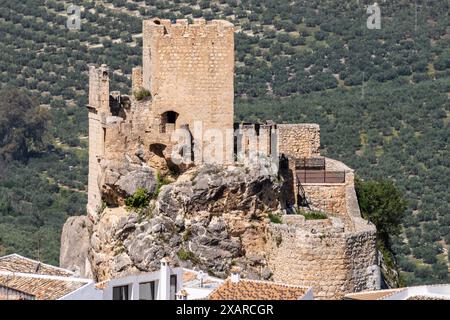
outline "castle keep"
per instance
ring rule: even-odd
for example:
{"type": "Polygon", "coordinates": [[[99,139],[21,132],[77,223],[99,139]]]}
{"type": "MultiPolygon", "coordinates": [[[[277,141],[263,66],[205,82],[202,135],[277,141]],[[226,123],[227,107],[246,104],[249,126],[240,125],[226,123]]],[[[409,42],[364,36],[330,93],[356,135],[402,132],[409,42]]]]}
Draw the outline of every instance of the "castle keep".
{"type": "Polygon", "coordinates": [[[89,76],[89,191],[88,212],[94,216],[101,204],[101,185],[104,178],[101,167],[101,160],[111,160],[126,152],[139,151],[141,156],[152,158],[150,165],[161,170],[175,168],[172,159],[174,142],[173,133],[178,129],[184,128],[190,134],[192,163],[201,164],[208,161],[204,157],[220,158],[223,164],[233,164],[237,159],[244,162],[261,154],[277,162],[279,154],[289,155],[294,159],[319,155],[320,139],[320,126],[313,124],[234,124],[234,26],[227,21],[215,20],[207,23],[202,19],[196,19],[193,24],[188,24],[187,20],[177,20],[175,24],[168,20],[153,19],[143,21],[143,66],[132,69],[132,95],[123,95],[119,92],[109,92],[109,70],[105,64],[98,68],[91,66],[89,76]],[[214,147],[210,146],[218,137],[222,142],[214,147]],[[138,94],[149,95],[141,99],[137,98],[138,94]]]}
{"type": "Polygon", "coordinates": [[[379,288],[379,274],[375,244],[375,227],[361,218],[355,191],[353,170],[341,162],[320,156],[320,127],[316,124],[277,124],[270,121],[260,124],[234,124],[234,26],[227,21],[195,19],[191,25],[185,20],[177,20],[175,24],[168,20],[154,19],[143,21],[143,65],[132,70],[132,92],[128,95],[109,90],[109,71],[106,65],[99,67],[91,66],[89,72],[89,151],[88,216],[92,221],[98,221],[102,203],[123,206],[124,197],[134,193],[136,183],[152,192],[153,184],[146,185],[147,181],[184,172],[190,168],[204,164],[212,159],[222,159],[218,163],[225,166],[252,165],[252,158],[265,158],[271,166],[275,163],[276,172],[270,172],[281,177],[284,183],[279,209],[291,213],[297,207],[307,210],[319,210],[327,214],[327,220],[306,220],[301,214],[285,214],[282,224],[271,224],[267,234],[266,263],[271,267],[273,280],[314,287],[314,295],[320,298],[338,298],[349,292],[379,288]],[[180,156],[185,162],[177,161],[180,156]]]}

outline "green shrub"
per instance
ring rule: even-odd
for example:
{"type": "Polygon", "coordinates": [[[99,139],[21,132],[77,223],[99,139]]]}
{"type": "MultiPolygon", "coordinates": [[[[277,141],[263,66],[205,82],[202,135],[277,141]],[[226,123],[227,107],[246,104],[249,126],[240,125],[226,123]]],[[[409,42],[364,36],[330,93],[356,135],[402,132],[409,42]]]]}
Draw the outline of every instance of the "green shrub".
{"type": "Polygon", "coordinates": [[[327,215],[325,213],[318,211],[299,211],[298,214],[300,214],[304,216],[306,220],[316,220],[327,219],[327,215]]]}
{"type": "Polygon", "coordinates": [[[158,171],[157,176],[157,184],[156,189],[153,195],[153,197],[155,200],[158,196],[162,187],[171,183],[168,179],[164,178],[162,178],[158,171]]]}
{"type": "Polygon", "coordinates": [[[192,251],[186,250],[182,248],[177,252],[177,254],[178,258],[183,261],[187,261],[188,260],[196,264],[200,261],[199,260],[192,251]]]}
{"type": "Polygon", "coordinates": [[[139,188],[132,196],[126,198],[125,200],[125,204],[129,209],[140,210],[145,208],[149,206],[150,198],[147,190],[143,188],[139,188]]]}
{"type": "Polygon", "coordinates": [[[136,99],[136,100],[140,101],[148,97],[151,97],[151,93],[147,89],[141,88],[140,89],[135,92],[134,91],[134,95],[136,99]]]}
{"type": "Polygon", "coordinates": [[[277,214],[269,213],[268,216],[271,222],[277,224],[281,224],[282,222],[282,221],[281,217],[277,214]]]}

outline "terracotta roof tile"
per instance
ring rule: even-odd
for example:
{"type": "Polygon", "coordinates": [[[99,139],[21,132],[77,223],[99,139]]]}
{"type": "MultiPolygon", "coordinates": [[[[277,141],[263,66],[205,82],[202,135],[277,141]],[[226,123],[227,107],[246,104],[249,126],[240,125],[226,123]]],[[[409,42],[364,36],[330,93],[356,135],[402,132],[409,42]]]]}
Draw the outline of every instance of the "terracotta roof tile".
{"type": "Polygon", "coordinates": [[[193,280],[196,280],[197,278],[197,274],[194,272],[188,271],[184,271],[183,274],[183,283],[189,282],[193,280]]]}
{"type": "Polygon", "coordinates": [[[21,298],[21,297],[14,295],[15,296],[10,296],[0,295],[0,300],[24,300],[22,299],[21,298]]]}
{"type": "Polygon", "coordinates": [[[12,288],[1,285],[0,286],[0,300],[34,300],[35,296],[29,294],[12,288]]]}
{"type": "Polygon", "coordinates": [[[66,280],[62,278],[59,279],[51,278],[22,275],[12,273],[8,275],[0,274],[0,285],[35,296],[39,300],[56,300],[86,285],[86,282],[70,280],[70,277],[66,280]]]}
{"type": "Polygon", "coordinates": [[[305,296],[309,288],[305,287],[289,285],[266,281],[261,281],[242,279],[238,282],[234,283],[228,278],[224,283],[209,295],[207,299],[214,300],[298,300],[305,296]]]}
{"type": "Polygon", "coordinates": [[[52,266],[47,264],[41,263],[38,261],[23,257],[19,255],[15,254],[11,254],[6,256],[0,257],[0,271],[18,272],[23,273],[37,274],[57,276],[73,276],[74,274],[68,270],[52,266]]]}

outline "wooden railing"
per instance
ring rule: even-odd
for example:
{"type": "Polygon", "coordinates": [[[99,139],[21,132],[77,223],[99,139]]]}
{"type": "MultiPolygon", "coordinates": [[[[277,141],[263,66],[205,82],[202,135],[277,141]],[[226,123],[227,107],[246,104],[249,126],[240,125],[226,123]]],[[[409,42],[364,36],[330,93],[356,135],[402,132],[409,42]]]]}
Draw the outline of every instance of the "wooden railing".
{"type": "Polygon", "coordinates": [[[295,166],[296,170],[325,170],[325,158],[323,157],[307,157],[303,158],[297,159],[295,161],[295,166]]]}
{"type": "Polygon", "coordinates": [[[337,171],[315,170],[297,170],[296,175],[299,182],[304,183],[345,183],[345,171],[337,171]]]}

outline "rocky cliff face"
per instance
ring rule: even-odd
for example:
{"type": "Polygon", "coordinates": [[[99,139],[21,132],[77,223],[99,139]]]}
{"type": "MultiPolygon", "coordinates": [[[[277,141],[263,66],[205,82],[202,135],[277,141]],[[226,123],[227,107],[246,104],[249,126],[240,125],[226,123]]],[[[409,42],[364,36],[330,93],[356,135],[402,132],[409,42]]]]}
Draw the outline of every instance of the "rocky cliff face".
{"type": "Polygon", "coordinates": [[[119,162],[105,162],[101,182],[102,196],[107,206],[95,216],[69,218],[63,229],[61,251],[61,265],[100,281],[140,272],[155,271],[159,269],[159,261],[164,257],[169,257],[175,265],[202,270],[222,278],[229,276],[231,267],[236,265],[241,268],[243,277],[254,279],[267,279],[291,284],[313,286],[314,296],[320,299],[340,299],[347,293],[364,290],[378,289],[380,285],[379,269],[377,265],[376,236],[375,226],[362,219],[353,185],[352,173],[348,172],[348,184],[339,186],[345,193],[323,194],[325,186],[316,193],[309,191],[314,205],[320,205],[325,198],[330,203],[337,203],[335,197],[344,209],[338,214],[333,206],[322,206],[328,218],[319,220],[305,220],[305,216],[296,214],[280,215],[278,223],[271,223],[270,214],[278,214],[286,200],[289,181],[269,175],[260,175],[262,171],[243,166],[200,166],[189,169],[177,178],[163,179],[146,163],[138,164],[126,160],[119,162]],[[124,200],[139,188],[145,188],[154,195],[145,208],[132,210],[124,206],[124,200]]]}
{"type": "Polygon", "coordinates": [[[60,266],[71,270],[81,276],[92,278],[93,276],[90,262],[88,258],[88,254],[90,249],[90,240],[93,225],[90,219],[86,216],[80,216],[76,217],[70,217],[66,222],[63,228],[62,235],[63,233],[60,252],[60,266]]]}
{"type": "MultiPolygon", "coordinates": [[[[215,275],[224,277],[228,276],[230,267],[238,264],[246,277],[270,279],[272,272],[267,266],[267,233],[269,221],[268,214],[279,209],[280,184],[275,177],[258,175],[256,171],[242,167],[231,167],[201,166],[189,170],[173,182],[162,187],[147,209],[136,212],[126,209],[118,200],[135,189],[135,181],[151,190],[156,191],[155,178],[148,169],[134,168],[121,173],[119,169],[111,169],[106,178],[104,193],[111,203],[119,206],[106,208],[87,230],[88,234],[78,235],[73,226],[80,225],[87,217],[75,217],[67,222],[62,235],[61,264],[67,267],[76,267],[87,256],[92,272],[93,277],[100,281],[109,278],[141,271],[153,271],[159,269],[159,260],[167,256],[180,265],[192,268],[197,267],[215,275]],[[72,246],[73,241],[77,241],[80,245],[72,246]],[[132,175],[137,175],[139,179],[132,179],[132,175]]],[[[89,275],[89,269],[85,268],[85,275],[89,275]]]]}

